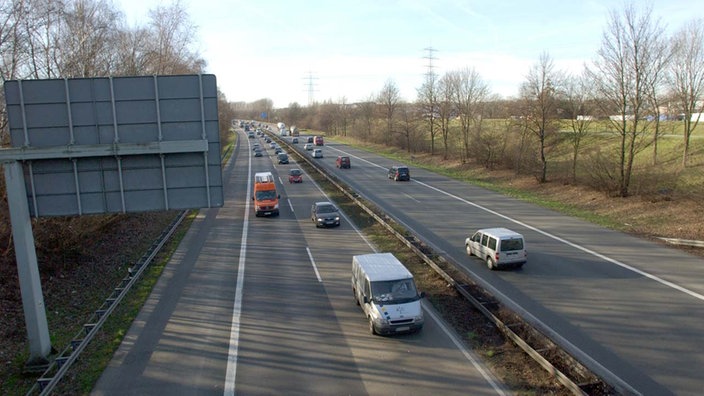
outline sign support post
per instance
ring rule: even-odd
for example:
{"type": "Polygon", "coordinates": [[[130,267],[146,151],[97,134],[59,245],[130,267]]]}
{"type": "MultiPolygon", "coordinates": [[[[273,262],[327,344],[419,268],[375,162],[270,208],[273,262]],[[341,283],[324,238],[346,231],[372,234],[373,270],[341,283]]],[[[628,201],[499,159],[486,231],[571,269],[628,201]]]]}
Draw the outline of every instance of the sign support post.
{"type": "Polygon", "coordinates": [[[8,205],[11,219],[13,237],[24,313],[28,337],[30,356],[25,368],[31,371],[42,371],[48,366],[51,347],[45,308],[32,229],[27,200],[23,170],[18,160],[4,163],[8,205]]]}

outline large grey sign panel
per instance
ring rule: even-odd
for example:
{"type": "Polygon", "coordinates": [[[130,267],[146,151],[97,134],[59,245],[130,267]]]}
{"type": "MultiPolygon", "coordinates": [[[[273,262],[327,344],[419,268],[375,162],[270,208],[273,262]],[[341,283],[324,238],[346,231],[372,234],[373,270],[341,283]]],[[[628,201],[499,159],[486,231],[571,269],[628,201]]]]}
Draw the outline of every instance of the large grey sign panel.
{"type": "Polygon", "coordinates": [[[218,122],[216,78],[212,75],[185,75],[12,81],[5,82],[5,88],[12,146],[19,150],[18,160],[23,160],[30,210],[34,216],[85,214],[211,207],[218,207],[223,205],[223,189],[218,122]]]}

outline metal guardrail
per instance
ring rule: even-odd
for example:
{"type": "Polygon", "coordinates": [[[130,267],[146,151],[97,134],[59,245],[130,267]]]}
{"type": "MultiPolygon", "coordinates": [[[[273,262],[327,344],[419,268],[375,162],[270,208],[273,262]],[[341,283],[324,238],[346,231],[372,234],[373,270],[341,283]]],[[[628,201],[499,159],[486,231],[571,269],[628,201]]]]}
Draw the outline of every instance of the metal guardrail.
{"type": "MultiPolygon", "coordinates": [[[[43,396],[50,394],[85,348],[100,329],[109,316],[115,309],[159,252],[164,245],[170,238],[186,216],[188,211],[184,210],[168,225],[159,237],[150,247],[137,263],[128,269],[128,275],[122,279],[102,305],[90,316],[88,323],[84,324],[83,329],[74,336],[67,347],[50,363],[48,367],[26,394],[28,396],[38,393],[43,396]]],[[[233,148],[231,144],[220,157],[224,160],[233,148]]]]}
{"type": "Polygon", "coordinates": [[[658,239],[662,240],[669,244],[676,245],[694,247],[704,248],[704,241],[690,240],[671,238],[659,237],[658,239]]]}
{"type": "Polygon", "coordinates": [[[84,324],[83,329],[76,334],[65,349],[52,361],[47,369],[36,381],[26,395],[32,395],[38,392],[42,395],[47,395],[52,391],[96,334],[110,315],[141,276],[144,270],[148,267],[164,245],[170,238],[186,216],[189,211],[182,211],[151,246],[148,250],[128,271],[128,275],[122,279],[102,305],[90,317],[88,323],[84,324]]]}
{"type": "MultiPolygon", "coordinates": [[[[373,218],[410,249],[440,276],[453,287],[478,310],[486,317],[508,338],[539,364],[559,382],[575,395],[587,395],[578,384],[573,381],[543,356],[488,309],[485,304],[475,298],[467,290],[467,285],[457,281],[440,267],[437,263],[421,250],[407,236],[400,233],[385,219],[359,199],[357,195],[351,192],[321,167],[309,160],[306,156],[301,154],[295,149],[298,156],[359,207],[373,218]]],[[[275,136],[278,140],[283,142],[290,149],[294,148],[288,142],[275,136]]],[[[412,239],[419,240],[414,235],[412,239]]],[[[536,329],[531,330],[539,333],[536,329]]]]}

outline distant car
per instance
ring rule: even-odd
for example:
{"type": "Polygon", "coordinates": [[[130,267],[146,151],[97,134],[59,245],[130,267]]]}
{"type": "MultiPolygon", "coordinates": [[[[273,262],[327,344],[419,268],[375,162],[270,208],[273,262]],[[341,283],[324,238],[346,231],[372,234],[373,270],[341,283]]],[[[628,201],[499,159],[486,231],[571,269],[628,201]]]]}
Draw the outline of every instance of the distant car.
{"type": "Polygon", "coordinates": [[[296,144],[300,142],[299,141],[298,137],[293,137],[292,140],[292,144],[296,144]]]}
{"type": "Polygon", "coordinates": [[[278,153],[278,157],[277,155],[279,165],[280,164],[288,164],[289,162],[289,158],[287,154],[285,153],[278,153]]]}
{"type": "Polygon", "coordinates": [[[393,165],[388,171],[388,178],[397,181],[410,181],[410,172],[408,167],[404,165],[393,165]]]}
{"type": "Polygon", "coordinates": [[[314,149],[313,152],[312,157],[315,158],[323,158],[323,154],[322,149],[314,149]]]}
{"type": "Polygon", "coordinates": [[[274,142],[271,142],[270,144],[270,148],[276,148],[277,146],[278,145],[274,142]]]}
{"type": "Polygon", "coordinates": [[[305,150],[309,151],[313,150],[313,144],[311,143],[306,143],[304,146],[305,150]]]}
{"type": "Polygon", "coordinates": [[[259,149],[260,149],[260,145],[258,143],[254,143],[252,146],[252,150],[255,151],[259,149]]]}
{"type": "Polygon", "coordinates": [[[307,139],[307,143],[314,143],[314,138],[313,136],[309,136],[307,139]]]}
{"type": "Polygon", "coordinates": [[[312,205],[311,212],[311,217],[312,221],[316,224],[316,227],[335,226],[340,226],[340,214],[338,209],[335,205],[330,202],[325,201],[323,202],[317,202],[312,205]]]}
{"type": "Polygon", "coordinates": [[[275,155],[276,153],[277,155],[281,153],[283,153],[283,149],[281,147],[277,146],[274,151],[275,151],[275,155]]]}
{"type": "Polygon", "coordinates": [[[289,183],[302,183],[303,179],[302,178],[302,171],[299,169],[295,168],[289,170],[289,183]]]}
{"type": "Polygon", "coordinates": [[[263,155],[262,156],[262,151],[258,148],[254,150],[254,156],[257,157],[262,157],[263,155]]]}
{"type": "Polygon", "coordinates": [[[248,131],[248,138],[254,138],[255,136],[254,132],[250,131],[249,133],[248,131]]]}
{"type": "Polygon", "coordinates": [[[347,156],[338,156],[336,160],[336,167],[341,169],[344,168],[351,168],[350,158],[347,156]]]}

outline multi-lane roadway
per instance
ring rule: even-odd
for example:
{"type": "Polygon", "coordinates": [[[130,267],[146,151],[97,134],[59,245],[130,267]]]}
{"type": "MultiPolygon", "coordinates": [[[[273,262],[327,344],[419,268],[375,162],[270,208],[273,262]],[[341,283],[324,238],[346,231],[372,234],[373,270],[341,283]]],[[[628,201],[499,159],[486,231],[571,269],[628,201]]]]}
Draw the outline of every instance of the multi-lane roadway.
{"type": "Polygon", "coordinates": [[[339,228],[316,228],[310,219],[310,207],[315,201],[328,200],[320,189],[306,174],[302,184],[288,184],[287,171],[297,164],[278,165],[272,149],[265,149],[265,156],[254,158],[251,148],[252,140],[241,133],[233,158],[224,168],[225,205],[221,208],[202,210],[178,248],[146,303],[92,392],[97,395],[126,394],[235,394],[248,395],[271,394],[303,395],[320,394],[386,394],[499,395],[508,393],[425,302],[426,325],[420,333],[391,337],[369,335],[367,322],[352,296],[350,281],[352,255],[373,252],[374,248],[345,217],[339,228]],[[255,218],[251,204],[252,174],[270,170],[275,176],[281,197],[280,216],[255,218]]]}

